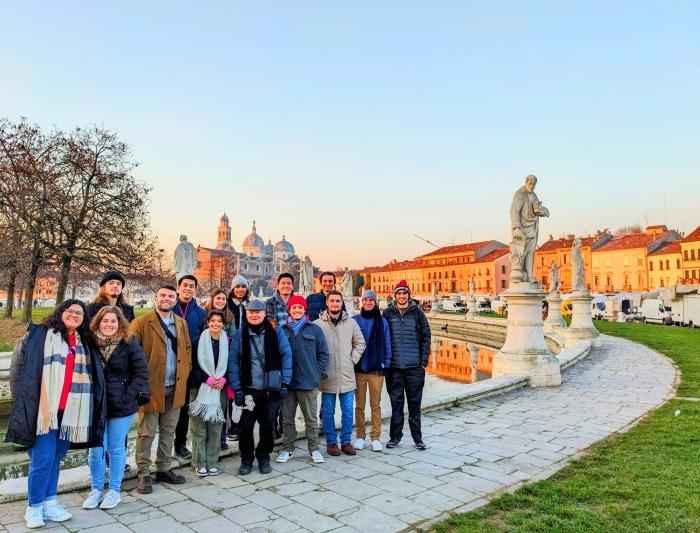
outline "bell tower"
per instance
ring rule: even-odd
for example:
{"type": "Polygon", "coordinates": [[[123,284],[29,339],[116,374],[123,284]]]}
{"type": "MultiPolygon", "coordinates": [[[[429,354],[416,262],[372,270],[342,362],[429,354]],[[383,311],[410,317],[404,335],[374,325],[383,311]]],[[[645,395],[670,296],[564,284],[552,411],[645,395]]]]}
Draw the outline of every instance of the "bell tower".
{"type": "Polygon", "coordinates": [[[232,250],[233,248],[231,244],[231,228],[229,223],[229,219],[225,213],[220,219],[220,222],[218,227],[217,242],[216,248],[220,250],[232,250]]]}

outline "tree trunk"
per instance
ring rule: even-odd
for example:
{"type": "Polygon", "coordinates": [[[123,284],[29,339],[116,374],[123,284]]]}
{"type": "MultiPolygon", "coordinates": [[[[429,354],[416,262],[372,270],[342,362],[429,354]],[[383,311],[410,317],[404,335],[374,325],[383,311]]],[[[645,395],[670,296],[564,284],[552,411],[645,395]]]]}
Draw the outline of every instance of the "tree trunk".
{"type": "Polygon", "coordinates": [[[67,287],[69,282],[70,273],[72,264],[72,254],[66,253],[61,260],[61,268],[58,281],[56,300],[56,304],[58,305],[64,301],[67,287]]]}
{"type": "Polygon", "coordinates": [[[21,323],[30,324],[32,320],[33,298],[38,273],[42,265],[43,261],[40,242],[37,240],[34,244],[30,264],[31,265],[24,293],[25,306],[23,310],[21,323]]]}
{"type": "Polygon", "coordinates": [[[16,284],[17,272],[13,271],[9,279],[6,290],[7,294],[7,300],[5,312],[5,318],[12,318],[13,314],[14,307],[14,303],[16,284]]]}

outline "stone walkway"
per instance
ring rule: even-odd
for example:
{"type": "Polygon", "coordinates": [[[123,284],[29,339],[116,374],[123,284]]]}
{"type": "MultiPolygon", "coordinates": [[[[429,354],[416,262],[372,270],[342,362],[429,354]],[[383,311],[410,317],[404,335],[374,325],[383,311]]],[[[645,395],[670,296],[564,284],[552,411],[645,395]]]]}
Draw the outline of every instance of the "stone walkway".
{"type": "MultiPolygon", "coordinates": [[[[157,532],[200,531],[209,533],[239,531],[396,531],[416,528],[452,511],[464,512],[484,504],[496,492],[515,488],[524,481],[546,478],[565,465],[570,458],[597,441],[624,428],[661,402],[673,391],[676,370],[668,360],[643,347],[623,340],[604,337],[603,347],[564,373],[561,387],[549,389],[522,389],[500,396],[426,414],[423,418],[424,438],[430,449],[417,452],[407,435],[399,448],[380,453],[364,450],[354,457],[327,458],[323,465],[311,465],[303,441],[298,441],[297,456],[287,464],[273,464],[273,474],[264,476],[256,472],[244,478],[236,475],[240,460],[232,457],[221,462],[222,475],[197,480],[189,468],[184,472],[189,483],[178,486],[154,485],[154,493],[146,496],[135,493],[133,481],[124,484],[123,503],[112,511],[85,511],[79,508],[85,493],[60,496],[75,517],[64,524],[52,524],[55,530],[114,532],[157,532]]],[[[25,501],[0,505],[1,531],[24,531],[23,516],[25,501]]]]}

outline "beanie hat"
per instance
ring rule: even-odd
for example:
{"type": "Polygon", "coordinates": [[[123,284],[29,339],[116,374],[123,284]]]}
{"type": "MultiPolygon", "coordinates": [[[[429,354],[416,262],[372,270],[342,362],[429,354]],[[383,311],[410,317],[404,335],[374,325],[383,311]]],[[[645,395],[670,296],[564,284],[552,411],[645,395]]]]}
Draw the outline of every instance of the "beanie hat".
{"type": "Polygon", "coordinates": [[[409,296],[410,296],[410,289],[406,281],[404,280],[400,280],[396,285],[393,290],[392,295],[393,296],[395,297],[396,292],[400,290],[404,290],[404,291],[408,292],[409,296]]]}
{"type": "Polygon", "coordinates": [[[231,288],[233,288],[238,285],[242,285],[246,287],[248,289],[250,289],[249,283],[247,279],[242,275],[241,274],[237,274],[233,279],[231,284],[231,288]]]}
{"type": "Polygon", "coordinates": [[[124,276],[118,271],[114,270],[112,271],[107,271],[103,276],[99,284],[100,288],[109,281],[113,280],[117,280],[121,282],[123,288],[126,283],[124,276]]]}
{"type": "Polygon", "coordinates": [[[377,294],[373,290],[369,289],[366,289],[362,292],[361,299],[362,300],[366,298],[370,298],[377,302],[378,300],[377,294]]]}
{"type": "Polygon", "coordinates": [[[307,312],[308,308],[306,300],[303,296],[299,295],[292,295],[289,299],[287,303],[287,309],[290,310],[293,305],[302,305],[307,312]]]}

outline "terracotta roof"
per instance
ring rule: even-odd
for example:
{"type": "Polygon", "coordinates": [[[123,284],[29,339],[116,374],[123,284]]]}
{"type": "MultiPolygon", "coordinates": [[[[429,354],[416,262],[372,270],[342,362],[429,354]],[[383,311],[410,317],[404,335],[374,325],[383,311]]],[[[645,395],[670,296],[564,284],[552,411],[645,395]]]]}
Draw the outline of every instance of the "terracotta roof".
{"type": "Polygon", "coordinates": [[[387,264],[382,267],[378,267],[372,272],[383,272],[396,271],[422,267],[424,263],[420,260],[415,259],[411,260],[392,262],[387,264]]]}
{"type": "Polygon", "coordinates": [[[478,242],[447,246],[438,249],[432,252],[419,256],[423,258],[436,256],[470,252],[475,251],[489,244],[496,242],[497,241],[491,240],[478,242]]]}
{"type": "Polygon", "coordinates": [[[510,253],[510,248],[502,248],[504,249],[499,249],[492,252],[482,257],[469,264],[485,263],[494,261],[502,256],[510,253]]]}
{"type": "Polygon", "coordinates": [[[596,252],[605,251],[610,251],[626,249],[645,248],[654,241],[661,237],[657,235],[652,235],[645,233],[634,233],[632,234],[627,234],[614,237],[611,241],[595,250],[596,252]]]}
{"type": "Polygon", "coordinates": [[[682,242],[691,242],[700,241],[700,226],[698,226],[698,227],[682,240],[682,242]]]}
{"type": "MultiPolygon", "coordinates": [[[[551,239],[542,244],[538,249],[538,251],[551,251],[568,248],[572,247],[574,239],[564,238],[559,239],[551,239]]],[[[591,236],[586,237],[581,237],[582,246],[589,246],[593,244],[603,237],[591,236]]]]}
{"type": "Polygon", "coordinates": [[[675,253],[681,254],[681,250],[680,241],[673,241],[664,244],[659,248],[653,252],[647,255],[650,255],[648,256],[661,255],[675,253]]]}

